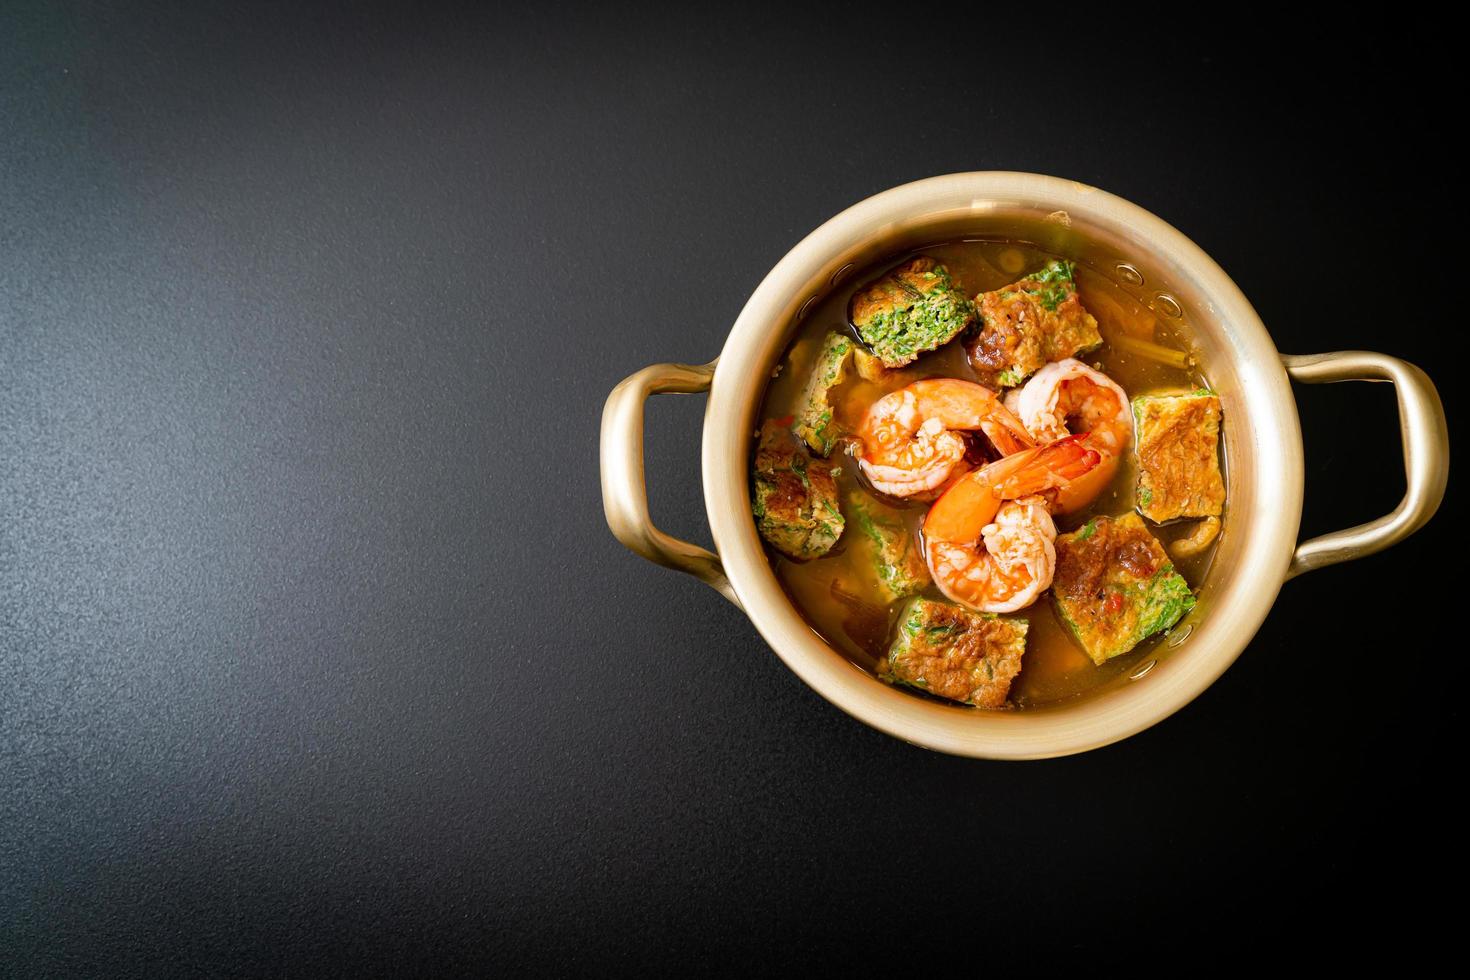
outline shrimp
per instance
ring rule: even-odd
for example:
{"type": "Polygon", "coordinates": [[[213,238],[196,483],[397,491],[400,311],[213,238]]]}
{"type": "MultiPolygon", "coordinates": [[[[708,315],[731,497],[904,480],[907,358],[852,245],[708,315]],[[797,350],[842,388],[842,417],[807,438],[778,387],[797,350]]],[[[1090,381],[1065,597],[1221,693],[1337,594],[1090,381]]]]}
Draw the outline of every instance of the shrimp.
{"type": "Polygon", "coordinates": [[[1045,445],[1074,433],[1086,435],[1085,445],[1101,454],[1101,463],[1082,478],[1058,490],[1053,499],[1053,514],[1073,513],[1092,502],[1112,480],[1132,439],[1133,425],[1128,396],[1115,381],[1075,359],[1069,358],[1043,366],[1024,386],[1009,393],[1005,405],[1018,416],[1036,442],[1045,445]]]}
{"type": "Polygon", "coordinates": [[[1084,445],[1084,436],[1079,435],[1003,458],[957,480],[931,507],[922,526],[927,561],[935,584],[949,599],[981,612],[1008,613],[1028,606],[1052,583],[1056,561],[1054,542],[1057,531],[1050,514],[1047,493],[1063,489],[1101,465],[1101,453],[1084,445]]]}
{"type": "Polygon", "coordinates": [[[946,378],[917,381],[882,397],[869,408],[858,433],[862,443],[859,465],[875,489],[895,497],[913,497],[936,490],[961,470],[967,446],[960,432],[982,430],[1002,454],[1015,453],[1035,445],[1023,425],[990,389],[976,383],[946,378]]]}

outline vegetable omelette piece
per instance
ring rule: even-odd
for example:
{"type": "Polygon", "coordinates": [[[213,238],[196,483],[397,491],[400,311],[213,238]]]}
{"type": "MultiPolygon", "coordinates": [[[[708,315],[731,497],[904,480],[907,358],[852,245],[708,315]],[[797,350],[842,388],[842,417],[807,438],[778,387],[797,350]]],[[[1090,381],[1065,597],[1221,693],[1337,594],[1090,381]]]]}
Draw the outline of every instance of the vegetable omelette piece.
{"type": "Polygon", "coordinates": [[[1097,517],[1073,533],[1060,535],[1055,542],[1057,560],[1052,592],[1057,611],[1092,660],[1098,664],[1131,651],[1142,640],[1173,625],[1197,603],[1185,580],[1177,573],[1160,543],[1151,535],[1139,515],[1130,513],[1118,518],[1097,517]]]}
{"type": "Polygon", "coordinates": [[[862,340],[886,368],[897,368],[914,361],[921,354],[936,349],[951,340],[974,320],[974,309],[961,290],[955,287],[946,268],[931,257],[920,256],[901,265],[856,293],[849,304],[850,319],[862,340]]]}
{"type": "Polygon", "coordinates": [[[844,530],[844,519],[837,501],[837,490],[830,465],[823,461],[810,459],[798,441],[783,423],[768,419],[761,427],[752,473],[753,512],[762,537],[778,550],[794,559],[809,559],[824,556],[833,546],[844,530]]]}
{"type": "Polygon", "coordinates": [[[825,337],[803,395],[793,430],[813,452],[823,457],[829,456],[839,434],[833,419],[833,412],[829,397],[830,390],[842,381],[850,358],[856,345],[849,337],[834,331],[825,337]]]}
{"type": "Polygon", "coordinates": [[[878,590],[887,602],[914,595],[923,590],[931,580],[924,558],[913,535],[898,511],[860,493],[854,493],[847,499],[847,512],[859,534],[856,538],[857,544],[870,559],[878,590]]]}
{"type": "Polygon", "coordinates": [[[1029,624],[1025,619],[978,613],[944,602],[915,597],[902,609],[897,636],[880,668],[880,676],[891,682],[912,686],[943,698],[992,709],[1005,707],[1010,684],[1020,670],[1029,624]]]}
{"type": "Polygon", "coordinates": [[[1140,512],[1152,521],[1161,522],[1183,517],[1218,517],[1225,501],[1225,490],[1217,456],[1221,415],[1219,398],[1204,388],[1185,394],[1156,394],[1135,398],[1131,404],[1136,424],[1138,468],[1137,501],[1140,512]]]}
{"type": "Polygon", "coordinates": [[[1103,343],[1095,318],[1083,308],[1076,287],[1073,263],[1058,259],[1017,282],[976,297],[980,328],[966,343],[968,356],[982,383],[998,388],[1017,386],[1046,363],[1072,357],[1103,343]]]}

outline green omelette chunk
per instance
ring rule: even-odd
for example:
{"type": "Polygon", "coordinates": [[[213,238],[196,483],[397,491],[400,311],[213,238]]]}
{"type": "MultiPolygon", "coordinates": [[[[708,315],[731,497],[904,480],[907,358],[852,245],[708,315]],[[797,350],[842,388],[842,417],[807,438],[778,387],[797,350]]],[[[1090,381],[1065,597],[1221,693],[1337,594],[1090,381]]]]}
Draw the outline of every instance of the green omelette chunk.
{"type": "Polygon", "coordinates": [[[983,382],[998,388],[1017,386],[1048,362],[1066,359],[1103,343],[1095,318],[1083,308],[1077,290],[1073,263],[1057,259],[1019,281],[976,297],[980,328],[966,343],[969,360],[983,382]]]}
{"type": "Polygon", "coordinates": [[[830,390],[842,381],[855,345],[851,338],[835,331],[829,333],[825,338],[810,376],[792,429],[813,452],[823,457],[829,456],[839,434],[833,419],[833,412],[829,397],[830,390]]]}
{"type": "Polygon", "coordinates": [[[896,637],[880,670],[880,677],[891,682],[914,687],[943,698],[990,709],[1006,707],[1010,684],[1020,670],[1029,624],[1026,620],[973,612],[952,604],[916,597],[903,607],[896,637]]]}
{"type": "Polygon", "coordinates": [[[916,594],[924,589],[931,581],[927,566],[913,535],[903,520],[900,512],[860,493],[854,493],[847,498],[847,512],[858,533],[855,546],[870,560],[878,589],[889,602],[916,594]]]}
{"type": "Polygon", "coordinates": [[[1119,518],[1096,517],[1077,531],[1059,536],[1055,544],[1057,559],[1052,591],[1056,609],[1091,659],[1098,665],[1130,651],[1145,638],[1171,627],[1197,603],[1186,582],[1175,570],[1162,545],[1151,535],[1140,516],[1131,512],[1119,518]]]}
{"type": "Polygon", "coordinates": [[[843,533],[844,525],[831,465],[821,460],[813,460],[786,426],[774,420],[767,420],[761,427],[752,473],[753,512],[761,535],[776,549],[794,559],[810,559],[824,556],[843,533]]]}
{"type": "Polygon", "coordinates": [[[861,339],[886,368],[897,368],[914,361],[921,354],[936,349],[951,340],[973,321],[974,309],[961,290],[955,287],[946,268],[931,257],[920,256],[901,265],[855,294],[850,305],[851,320],[861,339]]]}

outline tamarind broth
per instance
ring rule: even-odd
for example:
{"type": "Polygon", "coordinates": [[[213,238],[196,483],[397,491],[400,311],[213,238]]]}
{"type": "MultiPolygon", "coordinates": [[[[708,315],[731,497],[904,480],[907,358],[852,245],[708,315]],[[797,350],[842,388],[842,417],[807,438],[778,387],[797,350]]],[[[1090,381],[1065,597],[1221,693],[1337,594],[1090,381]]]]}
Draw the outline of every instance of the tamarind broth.
{"type": "MultiPolygon", "coordinates": [[[[1209,385],[1191,352],[1189,367],[1179,368],[1134,351],[1152,345],[1189,353],[1188,339],[1129,294],[1123,286],[1086,265],[1085,258],[1053,255],[1021,241],[963,240],[902,252],[847,279],[810,310],[768,387],[759,420],[795,414],[824,337],[834,329],[855,337],[847,317],[851,294],[909,256],[930,255],[948,268],[956,285],[969,297],[1007,285],[1056,258],[1072,259],[1081,302],[1098,322],[1104,346],[1078,357],[1115,380],[1130,396],[1209,385]]],[[[779,582],[814,630],[856,664],[872,672],[886,654],[903,600],[886,604],[862,550],[848,547],[856,532],[851,522],[830,554],[808,562],[796,562],[767,547],[779,582]]],[[[1134,671],[1173,636],[1186,636],[1195,611],[1167,631],[1143,641],[1132,652],[1095,666],[1057,617],[1048,591],[1027,609],[1006,615],[1026,618],[1030,624],[1022,670],[1011,686],[1010,699],[1019,708],[1037,707],[1079,696],[1134,671]]],[[[918,380],[940,376],[979,381],[967,360],[962,337],[873,383],[859,377],[853,364],[831,395],[834,420],[844,433],[855,433],[869,406],[883,395],[918,380]]],[[[830,456],[843,504],[854,494],[866,494],[899,509],[916,539],[929,503],[898,500],[874,493],[862,480],[856,459],[849,454],[856,440],[845,440],[830,456]]],[[[1136,461],[1130,451],[1121,462],[1117,476],[1091,506],[1081,512],[1056,519],[1059,534],[1078,528],[1094,515],[1122,515],[1135,507],[1136,461]]],[[[1189,559],[1170,558],[1193,589],[1201,583],[1215,552],[1215,543],[1189,559]]],[[[1197,523],[1189,520],[1149,526],[1167,549],[1175,539],[1188,536],[1197,523]]],[[[932,582],[922,595],[948,602],[932,582]]]]}

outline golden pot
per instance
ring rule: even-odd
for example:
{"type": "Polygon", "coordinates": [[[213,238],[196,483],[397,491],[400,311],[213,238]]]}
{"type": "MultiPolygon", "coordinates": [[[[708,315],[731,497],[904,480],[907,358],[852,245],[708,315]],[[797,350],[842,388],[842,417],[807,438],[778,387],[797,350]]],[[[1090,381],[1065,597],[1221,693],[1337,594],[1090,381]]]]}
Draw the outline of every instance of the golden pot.
{"type": "Polygon", "coordinates": [[[1303,572],[1381,550],[1413,533],[1433,515],[1445,492],[1449,456],[1446,420],[1436,390],[1422,370],[1397,358],[1367,351],[1282,356],[1243,293],[1210,257],[1176,229],[1134,204],[1081,183],[1027,173],[973,172],[930,178],[881,192],[832,218],[794,247],[766,276],[743,308],[719,357],[705,365],[660,364],[645,368],[618,384],[606,402],[601,431],[602,492],[608,525],[623,545],[653,561],[694,574],[743,609],[770,646],[801,679],[852,717],[910,742],[953,754],[1000,759],[1044,758],[1081,752],[1120,740],[1159,722],[1193,699],[1228,668],[1257,632],[1285,580],[1303,572]],[[759,539],[751,512],[748,469],[755,418],[771,372],[808,307],[856,271],[912,246],[955,239],[969,234],[1030,240],[1051,251],[1079,256],[1124,282],[1163,315],[1184,319],[1222,402],[1229,513],[1185,643],[1157,651],[1153,667],[1066,703],[1015,712],[988,712],[921,699],[883,683],[836,651],[808,626],[780,587],[759,539]],[[1395,384],[1402,426],[1408,492],[1396,509],[1381,519],[1296,544],[1303,496],[1303,447],[1291,379],[1300,381],[1385,380],[1395,384]],[[647,510],[642,454],[643,403],[651,393],[707,391],[702,449],[704,492],[716,553],[670,537],[653,526],[647,510]]]}

